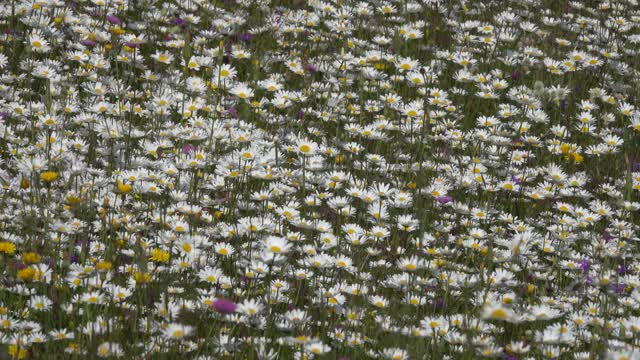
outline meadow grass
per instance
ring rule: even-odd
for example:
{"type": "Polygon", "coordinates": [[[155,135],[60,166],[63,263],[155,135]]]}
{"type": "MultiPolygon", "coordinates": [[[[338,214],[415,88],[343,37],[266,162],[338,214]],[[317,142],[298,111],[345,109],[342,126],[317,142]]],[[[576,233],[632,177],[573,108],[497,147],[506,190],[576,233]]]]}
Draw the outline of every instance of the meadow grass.
{"type": "Polygon", "coordinates": [[[637,1],[463,0],[380,1],[256,0],[7,0],[0,3],[0,275],[0,352],[4,358],[295,359],[640,359],[639,221],[640,159],[639,65],[640,11],[637,1]]]}

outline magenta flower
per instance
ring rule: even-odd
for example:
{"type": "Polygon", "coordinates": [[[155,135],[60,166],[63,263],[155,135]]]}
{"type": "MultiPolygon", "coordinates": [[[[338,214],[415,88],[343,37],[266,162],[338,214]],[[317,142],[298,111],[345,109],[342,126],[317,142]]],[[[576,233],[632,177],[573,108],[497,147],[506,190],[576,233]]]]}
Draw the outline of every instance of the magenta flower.
{"type": "Polygon", "coordinates": [[[439,196],[435,198],[438,202],[442,204],[446,204],[453,201],[453,198],[450,196],[446,196],[447,195],[443,196],[439,196]]]}
{"type": "Polygon", "coordinates": [[[108,15],[105,17],[107,21],[113,25],[118,25],[122,22],[121,21],[117,16],[112,15],[108,15]]]}
{"type": "Polygon", "coordinates": [[[81,41],[81,44],[85,46],[95,46],[96,44],[96,42],[92,40],[88,39],[85,39],[81,41]]]}
{"type": "Polygon", "coordinates": [[[15,270],[21,270],[27,267],[27,265],[22,262],[18,261],[17,261],[12,264],[12,265],[15,270]]]}
{"type": "Polygon", "coordinates": [[[623,275],[629,271],[629,269],[624,265],[626,264],[620,264],[619,268],[618,269],[618,273],[619,275],[623,275]]]}
{"type": "Polygon", "coordinates": [[[225,299],[217,299],[213,302],[212,306],[217,312],[225,314],[230,314],[235,312],[237,307],[237,306],[233,301],[225,299]]]}
{"type": "Polygon", "coordinates": [[[580,268],[585,272],[587,272],[589,269],[590,265],[588,260],[584,259],[580,261],[579,262],[580,268]]]}
{"type": "Polygon", "coordinates": [[[194,145],[190,144],[185,144],[182,149],[182,152],[185,154],[190,154],[196,149],[194,145]]]}
{"type": "Polygon", "coordinates": [[[618,295],[621,295],[624,291],[626,287],[626,284],[624,283],[614,283],[611,285],[611,289],[618,295]]]}

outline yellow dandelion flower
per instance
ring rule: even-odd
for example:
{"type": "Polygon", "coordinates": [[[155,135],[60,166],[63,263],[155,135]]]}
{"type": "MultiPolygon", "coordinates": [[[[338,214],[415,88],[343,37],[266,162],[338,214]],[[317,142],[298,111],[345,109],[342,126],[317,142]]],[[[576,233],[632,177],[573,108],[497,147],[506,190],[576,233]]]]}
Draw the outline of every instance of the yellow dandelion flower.
{"type": "Polygon", "coordinates": [[[50,183],[54,181],[58,178],[58,173],[56,172],[51,171],[47,171],[40,174],[40,179],[45,182],[48,183],[50,183]]]}
{"type": "Polygon", "coordinates": [[[150,256],[151,261],[162,263],[163,262],[168,262],[170,258],[170,252],[166,251],[156,248],[156,249],[151,250],[151,258],[150,256]]]}
{"type": "Polygon", "coordinates": [[[36,271],[34,268],[30,267],[26,267],[26,268],[19,270],[17,274],[20,279],[24,281],[29,281],[33,280],[36,275],[36,271]]]}
{"type": "Polygon", "coordinates": [[[22,261],[27,264],[36,264],[40,262],[42,257],[38,254],[34,252],[27,252],[22,254],[22,261]]]}
{"type": "Polygon", "coordinates": [[[2,241],[1,243],[0,241],[0,253],[11,254],[15,253],[16,249],[16,248],[15,244],[6,241],[2,241]]]}

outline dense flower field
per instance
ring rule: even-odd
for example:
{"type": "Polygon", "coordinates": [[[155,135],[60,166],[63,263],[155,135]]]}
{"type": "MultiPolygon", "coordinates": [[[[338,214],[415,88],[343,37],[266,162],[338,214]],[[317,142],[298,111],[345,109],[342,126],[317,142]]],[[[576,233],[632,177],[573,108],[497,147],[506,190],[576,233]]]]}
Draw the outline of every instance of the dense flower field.
{"type": "Polygon", "coordinates": [[[640,359],[640,108],[640,7],[637,0],[493,0],[368,0],[2,0],[0,12],[0,358],[251,359],[602,359],[640,359]]]}

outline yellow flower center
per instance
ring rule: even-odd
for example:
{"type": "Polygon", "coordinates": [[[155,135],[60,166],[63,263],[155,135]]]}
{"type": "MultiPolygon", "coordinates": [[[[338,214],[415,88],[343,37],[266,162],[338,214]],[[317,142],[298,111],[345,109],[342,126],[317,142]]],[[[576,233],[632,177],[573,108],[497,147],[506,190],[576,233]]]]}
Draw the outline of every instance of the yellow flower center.
{"type": "Polygon", "coordinates": [[[496,309],[491,312],[491,317],[493,318],[502,319],[506,319],[508,315],[506,311],[502,309],[496,309]]]}

